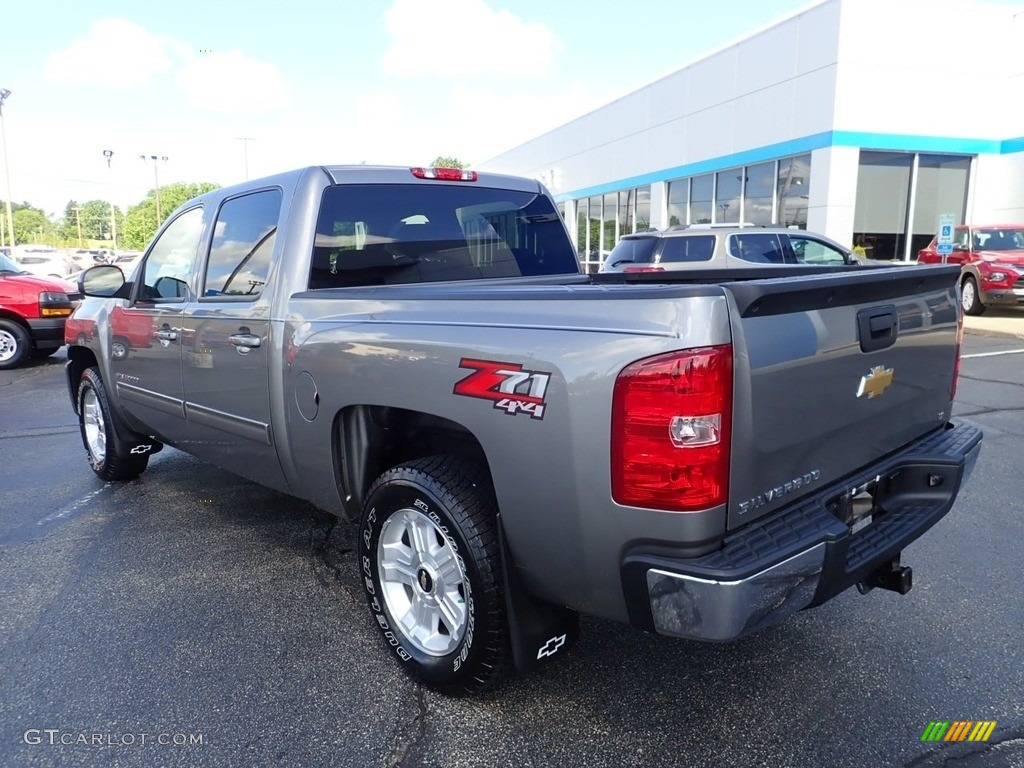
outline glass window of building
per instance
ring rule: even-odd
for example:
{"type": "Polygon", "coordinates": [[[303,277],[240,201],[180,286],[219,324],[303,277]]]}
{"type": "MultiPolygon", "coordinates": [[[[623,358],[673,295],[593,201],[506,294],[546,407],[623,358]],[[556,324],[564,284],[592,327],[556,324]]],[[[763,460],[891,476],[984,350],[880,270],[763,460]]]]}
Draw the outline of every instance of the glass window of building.
{"type": "Polygon", "coordinates": [[[682,179],[670,182],[668,190],[668,196],[667,209],[669,226],[687,225],[687,211],[690,179],[682,179]]]}
{"type": "Polygon", "coordinates": [[[966,207],[971,158],[967,156],[921,154],[918,159],[917,180],[914,190],[914,208],[908,258],[915,259],[918,251],[928,245],[938,228],[938,219],[941,214],[950,213],[957,217],[957,222],[962,223],[966,207]]]}
{"type": "Polygon", "coordinates": [[[650,203],[651,189],[649,185],[636,188],[635,221],[635,231],[643,231],[651,227],[650,203]]]}
{"type": "Polygon", "coordinates": [[[633,231],[635,198],[635,189],[619,191],[618,198],[619,207],[618,218],[619,236],[632,233],[633,231]]]}
{"type": "Polygon", "coordinates": [[[889,260],[903,259],[906,251],[906,225],[911,176],[914,157],[912,153],[861,151],[858,178],[854,219],[854,247],[863,248],[868,258],[889,260]]]}
{"type": "Polygon", "coordinates": [[[588,236],[586,258],[586,263],[593,266],[594,272],[600,263],[600,252],[601,230],[603,198],[599,196],[589,198],[588,221],[588,236]]]}
{"type": "Polygon", "coordinates": [[[603,224],[600,249],[597,260],[599,264],[611,250],[617,242],[617,231],[618,193],[613,192],[603,195],[604,206],[602,220],[603,224]]]}
{"type": "Polygon", "coordinates": [[[689,213],[690,211],[689,223],[694,224],[712,223],[712,207],[714,195],[714,175],[709,174],[691,178],[689,213]]]}
{"type": "Polygon", "coordinates": [[[744,195],[743,221],[761,225],[771,225],[775,219],[773,210],[776,175],[775,161],[747,167],[744,195]]]}
{"type": "Polygon", "coordinates": [[[581,264],[586,262],[586,257],[588,250],[588,199],[584,198],[575,201],[576,207],[577,235],[577,239],[576,243],[578,259],[581,264]]]}
{"type": "Polygon", "coordinates": [[[740,221],[741,206],[740,202],[742,190],[743,168],[737,168],[716,173],[716,201],[714,222],[719,223],[736,223],[740,221]]]}
{"type": "Polygon", "coordinates": [[[781,226],[803,229],[807,228],[807,215],[808,195],[811,165],[811,154],[806,154],[779,161],[777,194],[778,195],[776,221],[781,226]]]}

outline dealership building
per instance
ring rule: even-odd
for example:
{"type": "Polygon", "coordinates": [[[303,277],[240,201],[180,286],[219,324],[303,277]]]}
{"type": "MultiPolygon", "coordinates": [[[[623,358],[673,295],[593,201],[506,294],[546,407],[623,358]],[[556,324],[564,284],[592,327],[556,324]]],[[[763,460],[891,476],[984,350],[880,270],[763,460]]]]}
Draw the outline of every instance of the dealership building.
{"type": "Polygon", "coordinates": [[[859,245],[874,259],[912,260],[935,234],[939,214],[952,213],[960,223],[1024,223],[1024,7],[955,0],[825,0],[754,32],[596,110],[479,165],[481,169],[537,177],[551,188],[575,238],[581,262],[593,271],[621,235],[644,229],[686,224],[747,222],[810,229],[850,246],[859,245]]]}

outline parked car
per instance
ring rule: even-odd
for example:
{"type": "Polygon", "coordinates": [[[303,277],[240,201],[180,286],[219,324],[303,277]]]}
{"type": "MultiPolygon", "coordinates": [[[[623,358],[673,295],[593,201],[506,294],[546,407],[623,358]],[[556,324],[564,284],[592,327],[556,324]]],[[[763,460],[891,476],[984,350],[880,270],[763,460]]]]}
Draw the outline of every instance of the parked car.
{"type": "Polygon", "coordinates": [[[927,247],[919,251],[918,262],[922,264],[953,263],[962,265],[961,290],[961,303],[966,314],[982,315],[989,305],[1024,306],[1024,224],[1008,225],[962,225],[954,229],[953,251],[944,258],[938,252],[938,236],[934,237],[927,247]]]}
{"type": "Polygon", "coordinates": [[[726,238],[772,238],[784,255],[807,262],[778,268],[583,275],[556,203],[536,180],[456,169],[316,166],[205,193],[172,213],[129,279],[116,264],[92,267],[81,279],[86,297],[73,319],[95,327],[69,336],[68,386],[90,467],[103,481],[134,479],[166,443],[270,487],[297,495],[358,525],[353,562],[383,648],[423,683],[453,694],[486,690],[514,668],[527,671],[573,646],[580,611],[685,639],[717,641],[741,638],[856,586],[908,592],[913,580],[899,553],[947,514],[980,452],[980,429],[950,420],[957,379],[961,331],[957,267],[820,267],[815,260],[847,263],[842,252],[801,232],[743,230],[726,238]],[[113,342],[129,326],[151,346],[119,350],[113,342]]]}
{"type": "Polygon", "coordinates": [[[776,267],[782,265],[811,265],[834,266],[860,263],[850,250],[824,236],[800,230],[750,225],[691,225],[632,234],[622,237],[601,265],[600,272],[641,272],[707,269],[748,268],[752,266],[776,267]]]}
{"type": "Polygon", "coordinates": [[[6,255],[0,254],[0,369],[14,368],[33,356],[44,357],[52,354],[64,345],[65,321],[81,298],[76,289],[65,281],[33,275],[22,269],[20,265],[6,255]]]}
{"type": "Polygon", "coordinates": [[[14,250],[13,257],[23,270],[38,276],[65,279],[77,271],[74,261],[63,252],[48,246],[17,246],[14,250]]]}

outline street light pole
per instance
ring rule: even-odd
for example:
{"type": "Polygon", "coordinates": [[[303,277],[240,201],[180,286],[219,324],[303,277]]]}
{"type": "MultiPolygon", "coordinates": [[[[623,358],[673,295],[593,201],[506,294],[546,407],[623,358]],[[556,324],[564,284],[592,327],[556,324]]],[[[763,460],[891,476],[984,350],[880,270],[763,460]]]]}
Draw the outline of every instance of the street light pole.
{"type": "Polygon", "coordinates": [[[4,88],[0,88],[0,145],[2,145],[3,158],[6,180],[6,214],[9,245],[13,248],[16,244],[14,232],[11,197],[11,191],[9,166],[6,143],[5,126],[3,116],[3,102],[13,93],[8,89],[4,88]]]}
{"type": "Polygon", "coordinates": [[[154,164],[154,177],[156,197],[156,224],[158,230],[162,221],[161,210],[161,205],[160,188],[158,174],[158,160],[165,162],[168,160],[168,156],[148,155],[142,154],[139,158],[144,161],[151,159],[154,164]]]}
{"type": "MultiPolygon", "coordinates": [[[[115,204],[113,201],[113,197],[111,197],[111,241],[112,239],[111,250],[113,254],[117,249],[116,212],[115,204]]],[[[114,153],[112,150],[106,149],[102,152],[108,164],[108,168],[112,174],[111,164],[111,160],[114,153]]]]}

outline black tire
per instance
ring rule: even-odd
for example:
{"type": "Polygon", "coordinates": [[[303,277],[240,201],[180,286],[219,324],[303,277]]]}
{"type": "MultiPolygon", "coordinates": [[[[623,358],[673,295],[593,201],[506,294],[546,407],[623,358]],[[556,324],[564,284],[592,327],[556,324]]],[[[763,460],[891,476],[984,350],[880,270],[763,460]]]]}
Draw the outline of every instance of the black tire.
{"type": "Polygon", "coordinates": [[[511,652],[503,592],[495,500],[489,477],[475,462],[450,456],[435,456],[402,464],[383,473],[370,488],[361,521],[358,547],[361,575],[371,612],[384,639],[410,675],[439,692],[456,695],[476,693],[496,687],[511,670],[511,652]],[[396,567],[386,583],[382,582],[381,556],[392,561],[408,558],[407,572],[398,577],[396,567]]]}
{"type": "Polygon", "coordinates": [[[83,372],[78,391],[78,409],[81,435],[90,467],[103,481],[123,481],[135,478],[147,468],[149,453],[133,453],[114,433],[114,421],[117,417],[111,410],[103,381],[96,367],[90,367],[83,372]]]}
{"type": "Polygon", "coordinates": [[[973,276],[969,275],[963,279],[961,287],[961,301],[964,313],[968,315],[977,316],[981,315],[985,312],[987,308],[982,302],[980,298],[978,285],[976,280],[973,276]]]}
{"type": "Polygon", "coordinates": [[[18,323],[12,320],[0,318],[0,370],[15,368],[27,360],[32,350],[32,342],[26,329],[18,323]]]}

